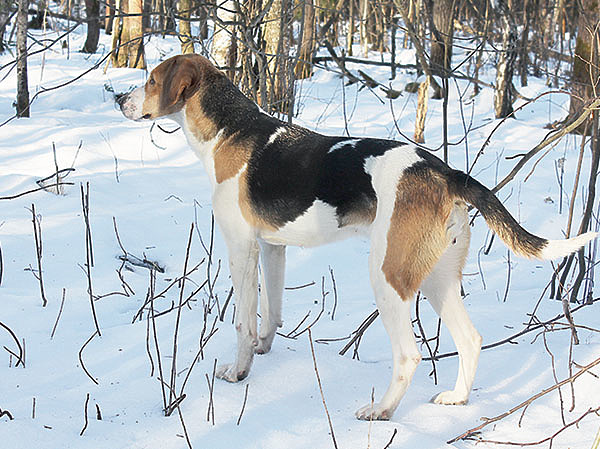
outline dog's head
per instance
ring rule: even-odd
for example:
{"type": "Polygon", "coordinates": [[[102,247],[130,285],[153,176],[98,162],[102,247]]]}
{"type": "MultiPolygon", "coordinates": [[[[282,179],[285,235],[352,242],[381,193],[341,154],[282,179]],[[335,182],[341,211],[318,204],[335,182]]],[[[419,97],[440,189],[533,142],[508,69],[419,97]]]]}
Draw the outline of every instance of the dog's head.
{"type": "Polygon", "coordinates": [[[185,104],[207,81],[211,75],[220,75],[219,71],[204,57],[194,54],[174,56],[163,62],[153,70],[144,86],[135,89],[129,93],[116,96],[116,101],[119,105],[122,112],[129,120],[152,120],[178,112],[182,109],[185,104]]]}

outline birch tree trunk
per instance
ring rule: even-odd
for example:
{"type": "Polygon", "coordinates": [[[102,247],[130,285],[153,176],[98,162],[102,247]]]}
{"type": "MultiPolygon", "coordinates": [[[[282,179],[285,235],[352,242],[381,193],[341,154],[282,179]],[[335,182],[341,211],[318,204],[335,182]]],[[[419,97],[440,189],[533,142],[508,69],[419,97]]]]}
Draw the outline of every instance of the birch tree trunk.
{"type": "Polygon", "coordinates": [[[235,21],[235,5],[233,0],[227,0],[223,2],[218,2],[218,6],[216,10],[216,18],[215,22],[211,53],[216,65],[222,68],[230,66],[231,54],[233,39],[235,32],[234,26],[228,23],[235,21]]]}
{"type": "Polygon", "coordinates": [[[17,117],[30,117],[28,83],[27,68],[27,21],[29,0],[19,0],[18,4],[17,23],[17,32],[16,36],[17,42],[17,103],[16,107],[17,111],[17,117]]]}

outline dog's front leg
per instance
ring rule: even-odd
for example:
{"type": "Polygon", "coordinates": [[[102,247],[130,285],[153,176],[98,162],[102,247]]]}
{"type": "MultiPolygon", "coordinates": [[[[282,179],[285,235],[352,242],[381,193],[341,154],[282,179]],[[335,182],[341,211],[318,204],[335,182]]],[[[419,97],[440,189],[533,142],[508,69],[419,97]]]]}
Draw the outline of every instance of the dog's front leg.
{"type": "Polygon", "coordinates": [[[281,310],[282,308],[282,299],[284,284],[285,260],[285,246],[277,245],[273,245],[260,240],[261,266],[261,289],[260,300],[261,322],[258,344],[256,348],[256,353],[261,354],[269,352],[277,329],[282,326],[281,310]]]}
{"type": "Polygon", "coordinates": [[[230,382],[236,382],[245,378],[249,373],[257,343],[257,293],[258,263],[259,248],[256,240],[232,240],[227,238],[228,244],[230,269],[236,300],[235,325],[237,336],[237,355],[234,363],[219,366],[216,373],[217,377],[221,378],[230,382]]]}

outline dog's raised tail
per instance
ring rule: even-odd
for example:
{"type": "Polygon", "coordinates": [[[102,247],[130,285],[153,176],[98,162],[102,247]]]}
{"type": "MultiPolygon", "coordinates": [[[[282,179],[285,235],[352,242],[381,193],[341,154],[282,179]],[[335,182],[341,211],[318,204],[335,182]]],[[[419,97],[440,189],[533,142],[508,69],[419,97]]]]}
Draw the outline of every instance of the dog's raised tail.
{"type": "Polygon", "coordinates": [[[469,177],[466,173],[459,171],[453,171],[449,176],[449,184],[455,195],[466,202],[471,204],[480,211],[489,226],[506,244],[514,252],[525,257],[546,260],[557,259],[568,255],[576,251],[588,242],[597,236],[597,232],[588,232],[569,239],[559,240],[549,240],[530,233],[519,224],[498,199],[493,192],[473,178],[469,177]]]}

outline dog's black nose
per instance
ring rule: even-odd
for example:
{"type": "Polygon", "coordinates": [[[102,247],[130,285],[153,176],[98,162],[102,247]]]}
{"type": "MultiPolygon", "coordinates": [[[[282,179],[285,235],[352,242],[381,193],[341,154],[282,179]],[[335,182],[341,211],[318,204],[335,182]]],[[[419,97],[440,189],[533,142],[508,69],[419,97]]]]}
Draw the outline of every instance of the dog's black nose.
{"type": "Polygon", "coordinates": [[[120,106],[122,106],[126,99],[128,95],[127,93],[123,93],[119,94],[115,94],[115,102],[120,106]]]}

